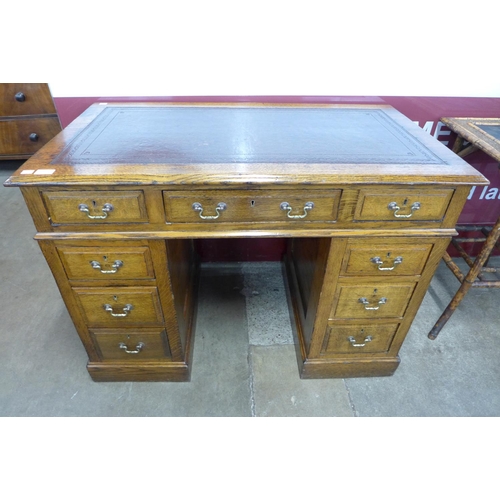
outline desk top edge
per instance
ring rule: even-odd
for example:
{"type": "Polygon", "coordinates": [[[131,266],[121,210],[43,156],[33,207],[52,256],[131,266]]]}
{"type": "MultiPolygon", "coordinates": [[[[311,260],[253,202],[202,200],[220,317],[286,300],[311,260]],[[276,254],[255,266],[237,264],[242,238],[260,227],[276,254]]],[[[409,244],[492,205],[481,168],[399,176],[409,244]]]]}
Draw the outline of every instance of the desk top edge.
{"type": "Polygon", "coordinates": [[[120,103],[94,103],[28,161],[5,182],[5,186],[54,185],[125,185],[130,184],[153,185],[179,185],[206,184],[211,185],[296,184],[313,185],[356,184],[373,182],[384,183],[461,184],[488,184],[487,180],[471,166],[392,107],[384,104],[283,104],[239,103],[120,103]],[[351,163],[320,164],[306,163],[209,164],[178,165],[166,164],[133,164],[91,165],[52,164],[53,160],[90,124],[108,108],[179,108],[183,107],[198,108],[243,108],[334,109],[381,110],[399,125],[409,132],[444,162],[440,165],[398,164],[383,165],[368,163],[355,165],[355,172],[351,163]],[[36,170],[55,170],[49,174],[26,175],[20,172],[36,170]],[[313,172],[304,173],[304,166],[315,168],[313,172]]]}

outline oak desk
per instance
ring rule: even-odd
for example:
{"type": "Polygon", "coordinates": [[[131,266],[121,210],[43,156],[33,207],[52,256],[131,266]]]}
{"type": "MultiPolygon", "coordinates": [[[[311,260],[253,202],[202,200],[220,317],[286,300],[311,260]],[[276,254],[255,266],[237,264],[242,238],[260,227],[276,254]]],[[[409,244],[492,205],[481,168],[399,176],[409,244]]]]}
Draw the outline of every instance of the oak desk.
{"type": "Polygon", "coordinates": [[[289,299],[293,316],[300,373],[303,378],[376,376],[391,375],[399,364],[398,352],[451,236],[472,184],[487,184],[485,177],[390,106],[319,105],[303,106],[156,104],[98,104],[91,107],[18,170],[4,185],[20,187],[36,226],[37,238],[89,357],[87,368],[94,380],[189,380],[196,305],[197,262],[193,242],[197,238],[286,237],[288,246],[284,258],[289,299]]]}

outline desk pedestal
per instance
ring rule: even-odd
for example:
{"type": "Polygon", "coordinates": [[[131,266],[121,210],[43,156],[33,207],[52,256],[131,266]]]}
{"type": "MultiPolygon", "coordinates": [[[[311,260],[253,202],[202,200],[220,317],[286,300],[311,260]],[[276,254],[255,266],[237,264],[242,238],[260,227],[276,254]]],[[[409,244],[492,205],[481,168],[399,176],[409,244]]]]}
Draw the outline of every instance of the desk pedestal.
{"type": "MultiPolygon", "coordinates": [[[[444,250],[449,242],[449,237],[352,237],[288,238],[284,265],[284,274],[301,378],[318,378],[384,376],[391,375],[400,363],[398,353],[444,250]]],[[[50,266],[70,314],[89,355],[88,371],[95,381],[188,381],[190,376],[197,299],[198,263],[193,239],[115,240],[104,234],[95,241],[71,239],[61,241],[40,237],[39,244],[50,266]]]]}

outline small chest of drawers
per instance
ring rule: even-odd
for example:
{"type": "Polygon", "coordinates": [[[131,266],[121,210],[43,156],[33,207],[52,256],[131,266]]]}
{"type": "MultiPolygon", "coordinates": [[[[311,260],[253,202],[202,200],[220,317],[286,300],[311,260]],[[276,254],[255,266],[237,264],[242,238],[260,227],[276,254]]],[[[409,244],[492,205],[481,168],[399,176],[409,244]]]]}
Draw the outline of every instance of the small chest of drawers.
{"type": "Polygon", "coordinates": [[[48,85],[41,83],[2,83],[0,87],[0,159],[24,159],[28,158],[42,147],[62,130],[48,85]]]}
{"type": "Polygon", "coordinates": [[[20,186],[38,231],[36,236],[89,357],[88,369],[94,381],[139,380],[187,381],[190,376],[195,318],[198,262],[194,242],[200,238],[285,238],[287,243],[283,258],[300,374],[304,378],[380,376],[392,375],[400,361],[398,353],[450,237],[472,184],[485,184],[487,179],[389,106],[127,105],[95,105],[18,171],[5,185],[20,186]],[[44,168],[44,176],[29,173],[44,168]]]}

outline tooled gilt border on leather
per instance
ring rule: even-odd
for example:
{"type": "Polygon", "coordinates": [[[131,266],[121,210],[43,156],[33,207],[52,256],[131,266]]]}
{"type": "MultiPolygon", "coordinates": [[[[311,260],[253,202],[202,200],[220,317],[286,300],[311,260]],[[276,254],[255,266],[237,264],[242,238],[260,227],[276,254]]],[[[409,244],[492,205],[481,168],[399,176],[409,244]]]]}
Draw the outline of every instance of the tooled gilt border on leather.
{"type": "MultiPolygon", "coordinates": [[[[400,142],[409,150],[405,158],[384,156],[383,158],[357,153],[337,153],[337,158],[319,159],[313,158],[309,155],[300,158],[296,156],[295,161],[277,161],[247,158],[240,157],[227,163],[320,163],[385,164],[447,164],[447,162],[437,156],[393,120],[382,110],[350,109],[346,110],[332,109],[334,113],[366,113],[374,118],[400,142]],[[416,150],[419,155],[414,152],[416,150]]],[[[122,164],[135,163],[137,159],[123,158],[114,158],[104,154],[95,154],[90,157],[83,157],[83,153],[78,151],[84,146],[88,148],[88,140],[97,131],[101,131],[94,137],[92,142],[99,137],[120,113],[124,111],[132,112],[140,108],[145,109],[145,107],[138,106],[134,108],[116,107],[106,109],[92,122],[86,127],[52,160],[51,164],[96,164],[100,163],[113,164],[122,164]]],[[[195,163],[226,163],[218,159],[206,157],[201,161],[181,161],[177,159],[165,158],[165,153],[161,151],[157,153],[149,151],[146,163],[158,163],[181,164],[187,165],[195,163]]],[[[147,108],[151,111],[160,111],[166,108],[147,108]]]]}

